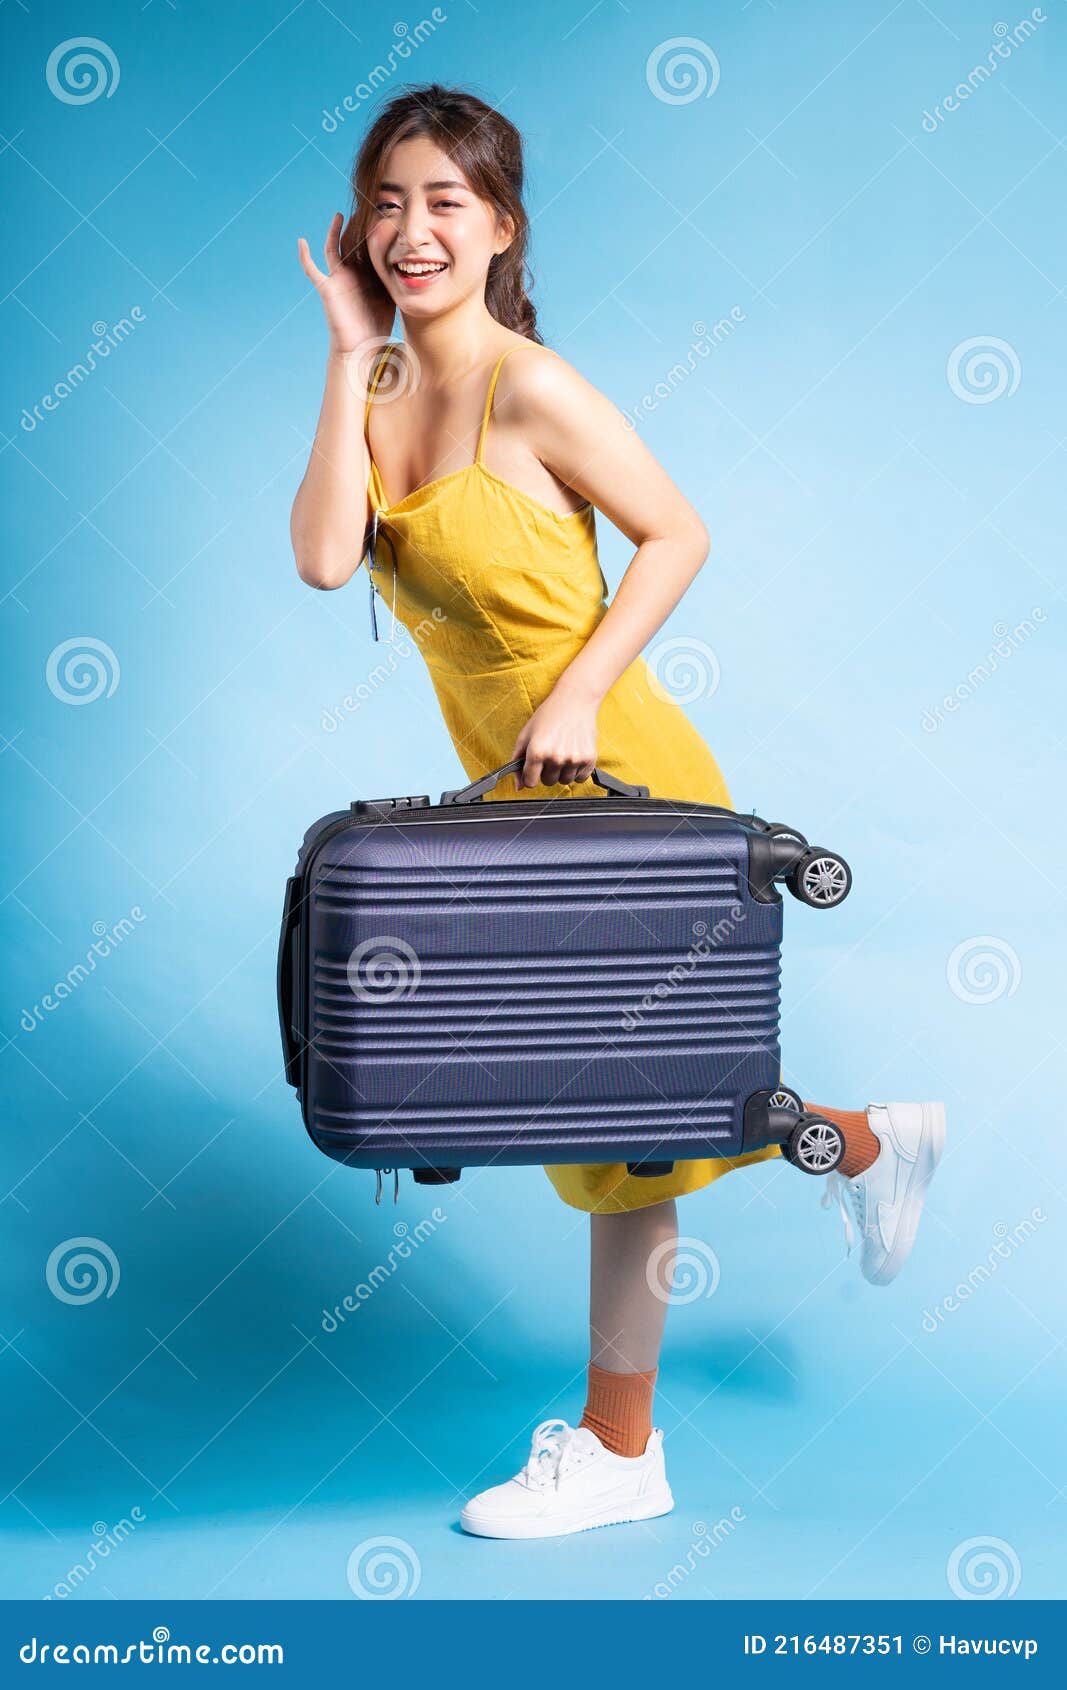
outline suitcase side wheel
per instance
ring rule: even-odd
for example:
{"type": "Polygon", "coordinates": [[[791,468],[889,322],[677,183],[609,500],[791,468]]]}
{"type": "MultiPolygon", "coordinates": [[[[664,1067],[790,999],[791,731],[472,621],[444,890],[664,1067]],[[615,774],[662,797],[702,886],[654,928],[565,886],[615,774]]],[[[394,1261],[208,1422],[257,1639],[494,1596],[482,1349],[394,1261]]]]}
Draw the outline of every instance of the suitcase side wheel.
{"type": "Polygon", "coordinates": [[[785,1087],[780,1087],[771,1094],[768,1103],[768,1108],[788,1111],[797,1115],[803,1114],[803,1101],[795,1091],[785,1087]]]}
{"type": "Polygon", "coordinates": [[[845,1154],[845,1140],[843,1132],[836,1124],[820,1116],[804,1113],[800,1118],[789,1138],[782,1146],[782,1155],[794,1166],[806,1173],[814,1175],[826,1175],[838,1166],[845,1154]]]}
{"type": "Polygon", "coordinates": [[[804,835],[784,824],[776,823],[768,825],[766,831],[771,838],[781,838],[807,846],[808,842],[804,835]]]}
{"type": "Polygon", "coordinates": [[[791,892],[800,901],[814,908],[833,908],[847,897],[853,881],[848,864],[837,854],[818,847],[811,847],[801,856],[787,876],[787,883],[791,892]]]}

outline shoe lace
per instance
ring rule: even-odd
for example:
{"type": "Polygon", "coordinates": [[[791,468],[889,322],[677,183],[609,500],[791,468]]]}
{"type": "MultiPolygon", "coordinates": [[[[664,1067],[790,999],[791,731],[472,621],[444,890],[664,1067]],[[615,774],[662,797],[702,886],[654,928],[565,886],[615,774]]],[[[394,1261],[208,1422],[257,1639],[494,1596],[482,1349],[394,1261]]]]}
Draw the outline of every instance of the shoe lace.
{"type": "Polygon", "coordinates": [[[866,1223],[865,1185],[861,1175],[848,1179],[835,1170],[826,1176],[825,1188],[821,1200],[821,1208],[829,1208],[835,1200],[844,1225],[846,1245],[846,1255],[850,1254],[856,1241],[857,1231],[862,1237],[866,1223]]]}
{"type": "Polygon", "coordinates": [[[532,1437],[530,1454],[521,1474],[527,1484],[539,1486],[549,1483],[559,1483],[561,1463],[574,1435],[574,1429],[562,1418],[552,1418],[539,1423],[532,1437]]]}

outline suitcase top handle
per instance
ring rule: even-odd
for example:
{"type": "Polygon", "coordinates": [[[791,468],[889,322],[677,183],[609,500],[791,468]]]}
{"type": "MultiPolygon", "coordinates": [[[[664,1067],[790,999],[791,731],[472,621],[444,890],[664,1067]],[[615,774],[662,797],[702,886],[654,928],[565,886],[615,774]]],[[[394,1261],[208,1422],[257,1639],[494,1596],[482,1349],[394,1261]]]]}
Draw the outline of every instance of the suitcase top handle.
{"type": "MultiPolygon", "coordinates": [[[[492,790],[503,775],[522,769],[525,757],[518,757],[496,770],[484,775],[466,787],[444,791],[441,795],[440,805],[465,804],[480,800],[485,792],[492,790]]],[[[648,786],[629,784],[595,766],[589,778],[605,789],[608,794],[628,798],[646,798],[650,795],[648,786]]]]}

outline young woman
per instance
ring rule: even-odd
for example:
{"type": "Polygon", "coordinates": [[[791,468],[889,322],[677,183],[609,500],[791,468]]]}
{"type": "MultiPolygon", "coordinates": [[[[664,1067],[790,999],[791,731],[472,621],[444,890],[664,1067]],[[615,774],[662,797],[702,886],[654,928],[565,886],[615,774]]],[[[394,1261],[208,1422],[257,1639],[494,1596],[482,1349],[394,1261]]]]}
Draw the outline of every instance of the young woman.
{"type": "MultiPolygon", "coordinates": [[[[354,166],[352,220],[333,216],[320,271],[301,237],[299,259],[322,300],[329,332],[325,393],[309,464],[293,506],[291,532],[299,577],[318,589],[342,587],[362,562],[372,518],[392,546],[376,546],[380,592],[400,623],[417,634],[450,735],[470,779],[522,755],[516,783],[523,797],[602,795],[589,777],[596,763],[658,795],[731,806],[730,793],[710,751],[680,707],[653,686],[640,652],[679,602],[709,553],[708,535],[697,513],[609,400],[540,340],[525,286],[527,236],[521,138],[508,119],[468,93],[434,84],[407,91],[389,103],[368,130],[354,166]],[[610,607],[597,554],[594,510],[600,510],[637,548],[610,607]],[[399,311],[404,340],[386,344],[399,311]]],[[[737,1158],[679,1162],[667,1177],[633,1178],[622,1164],[546,1168],[562,1201],[591,1214],[591,1345],[586,1406],[577,1428],[557,1419],[536,1428],[529,1459],[517,1476],[469,1500],[460,1518],[467,1531],[493,1537],[541,1537],[652,1517],[674,1506],[651,1410],[667,1297],[648,1265],[669,1256],[676,1233],[675,1200],[740,1166],[779,1154],[774,1147],[737,1158]]],[[[848,1153],[833,1181],[852,1244],[851,1202],[862,1243],[861,1270],[876,1285],[894,1278],[909,1252],[945,1131],[941,1104],[875,1104],[852,1112],[807,1105],[843,1127],[848,1153]]]]}

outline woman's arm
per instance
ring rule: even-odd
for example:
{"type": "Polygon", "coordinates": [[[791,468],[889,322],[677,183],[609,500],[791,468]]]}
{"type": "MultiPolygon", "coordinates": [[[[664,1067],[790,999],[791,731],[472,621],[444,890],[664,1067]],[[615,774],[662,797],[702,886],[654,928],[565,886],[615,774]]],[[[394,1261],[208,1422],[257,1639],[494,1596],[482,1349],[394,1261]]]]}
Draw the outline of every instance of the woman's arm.
{"type": "Polygon", "coordinates": [[[612,402],[561,358],[546,349],[547,355],[508,359],[509,387],[501,409],[547,469],[600,510],[638,547],[606,612],[588,641],[562,674],[552,692],[520,736],[513,754],[525,749],[528,757],[519,785],[586,778],[595,751],[595,715],[603,697],[673,610],[705,561],[711,548],[708,533],[698,514],[612,402]]]}
{"type": "Polygon", "coordinates": [[[353,367],[357,357],[330,350],[327,360],[325,389],[308,465],[292,506],[290,530],[297,571],[303,581],[316,588],[333,589],[344,585],[360,565],[369,515],[368,486],[370,467],[363,426],[363,406],[358,391],[371,376],[353,367]]]}
{"type": "Polygon", "coordinates": [[[318,269],[303,238],[297,243],[301,264],[320,295],[326,317],[330,343],[323,400],[308,466],[293,503],[290,528],[296,566],[301,579],[316,588],[333,589],[344,585],[362,561],[369,509],[367,488],[370,468],[363,423],[367,388],[381,345],[393,322],[394,306],[382,287],[370,288],[340,258],[339,239],[344,219],[337,212],[331,223],[325,245],[328,274],[318,269]]]}

